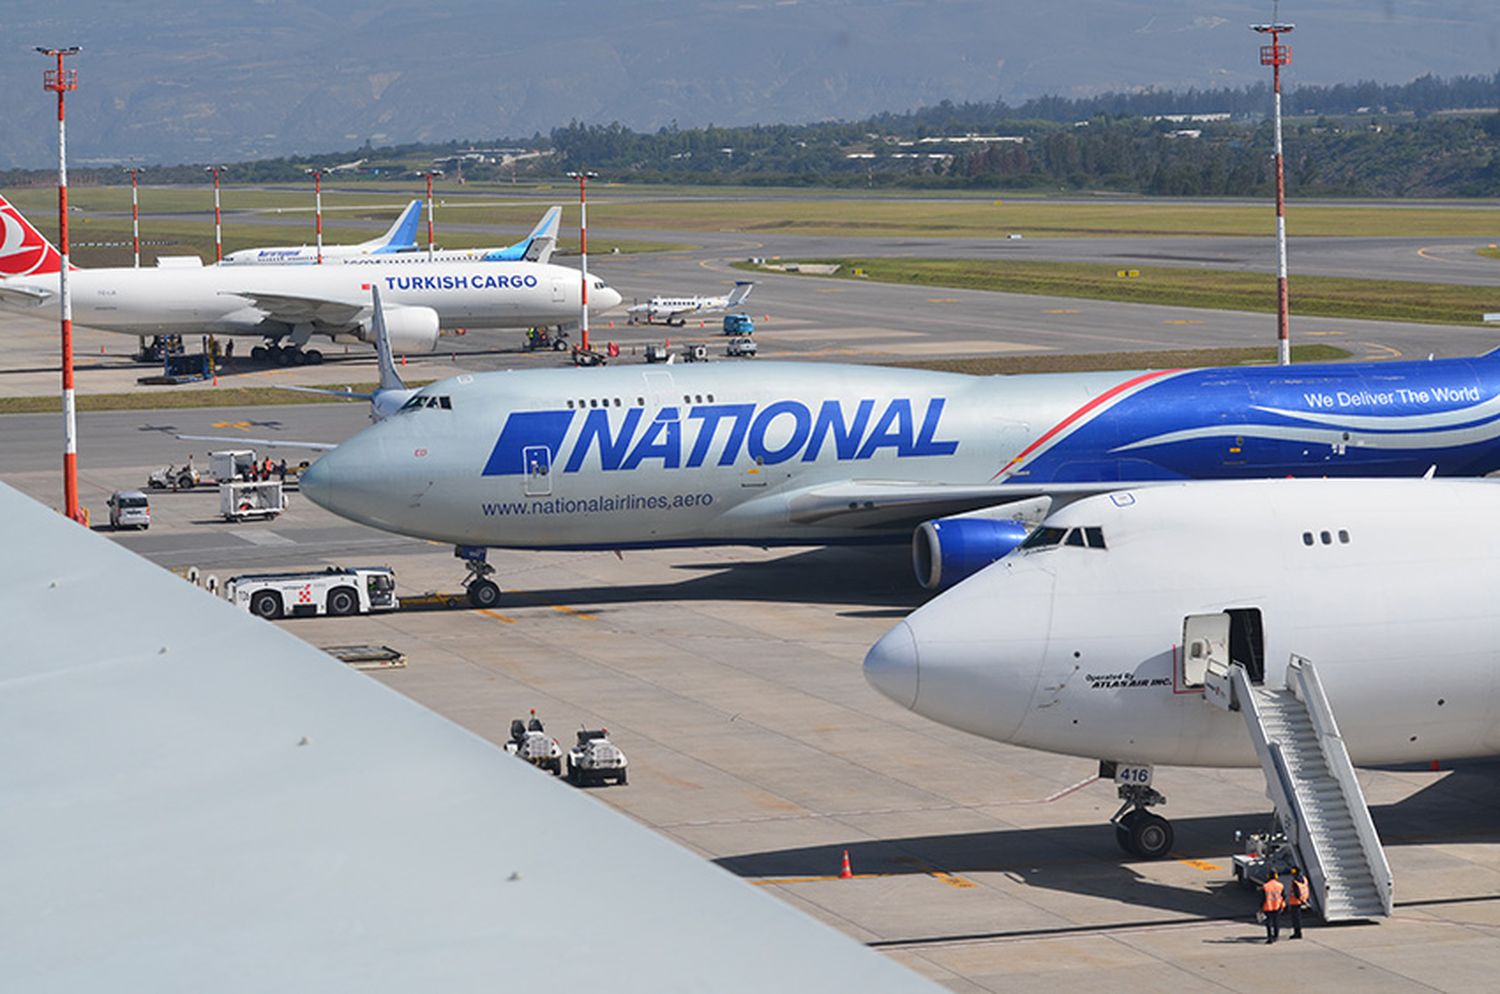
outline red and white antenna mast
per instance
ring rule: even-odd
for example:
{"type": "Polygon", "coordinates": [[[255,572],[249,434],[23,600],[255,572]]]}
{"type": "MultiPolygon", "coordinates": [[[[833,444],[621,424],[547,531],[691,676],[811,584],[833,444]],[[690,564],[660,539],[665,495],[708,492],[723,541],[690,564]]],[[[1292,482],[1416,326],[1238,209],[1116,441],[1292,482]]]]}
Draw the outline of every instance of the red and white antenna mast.
{"type": "Polygon", "coordinates": [[[138,166],[127,169],[130,175],[132,186],[133,251],[134,267],[139,269],[140,261],[139,214],[138,191],[138,175],[141,170],[138,166]]]}
{"type": "Polygon", "coordinates": [[[1285,210],[1285,191],[1281,102],[1281,67],[1290,63],[1291,55],[1290,46],[1279,43],[1279,35],[1292,32],[1294,24],[1278,21],[1278,5],[1273,10],[1273,22],[1266,24],[1257,24],[1250,26],[1257,32],[1270,35],[1272,44],[1260,46],[1260,62],[1273,68],[1274,148],[1277,250],[1278,256],[1277,283],[1278,325],[1278,364],[1290,365],[1289,320],[1285,210]]]}
{"type": "Polygon", "coordinates": [[[315,180],[315,224],[317,255],[316,264],[321,265],[323,261],[323,230],[321,196],[321,180],[324,170],[315,167],[304,170],[313,175],[315,180]]]}
{"type": "Polygon", "coordinates": [[[586,217],[586,184],[589,179],[597,178],[598,173],[590,171],[573,171],[566,174],[569,178],[577,179],[580,189],[580,244],[581,292],[580,350],[590,352],[588,298],[588,287],[586,217]]]}
{"type": "Polygon", "coordinates": [[[425,177],[426,185],[427,227],[428,241],[428,260],[433,261],[435,256],[433,184],[434,171],[429,170],[420,174],[425,177]]]}
{"type": "Polygon", "coordinates": [[[64,67],[64,58],[80,53],[80,46],[63,49],[36,48],[38,52],[55,60],[55,68],[44,71],[44,89],[57,94],[59,166],[59,216],[61,359],[62,401],[65,426],[65,445],[63,463],[65,515],[76,522],[85,523],[78,501],[76,418],[72,332],[72,313],[69,283],[69,242],[65,123],[65,93],[77,89],[77,72],[64,67]]]}
{"type": "Polygon", "coordinates": [[[213,175],[216,263],[222,262],[223,255],[222,248],[222,233],[220,195],[220,175],[227,167],[215,165],[205,169],[213,175]]]}

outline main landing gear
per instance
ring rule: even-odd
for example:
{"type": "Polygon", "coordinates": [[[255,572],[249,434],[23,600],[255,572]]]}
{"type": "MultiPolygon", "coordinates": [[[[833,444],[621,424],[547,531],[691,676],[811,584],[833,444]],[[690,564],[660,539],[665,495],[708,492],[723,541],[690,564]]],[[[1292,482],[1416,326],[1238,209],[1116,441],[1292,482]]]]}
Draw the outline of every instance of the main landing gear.
{"type": "Polygon", "coordinates": [[[258,361],[269,360],[280,366],[299,365],[314,365],[322,363],[324,358],[323,353],[316,349],[304,349],[295,345],[281,346],[272,341],[265,344],[252,347],[251,358],[258,361]]]}
{"type": "Polygon", "coordinates": [[[1166,819],[1149,811],[1150,807],[1166,803],[1166,797],[1150,785],[1151,767],[1119,765],[1118,770],[1136,773],[1135,782],[1119,782],[1120,778],[1116,773],[1116,764],[1105,762],[1101,764],[1101,776],[1107,775],[1116,778],[1118,785],[1118,795],[1123,803],[1109,822],[1115,827],[1117,843],[1126,853],[1147,859],[1160,859],[1168,855],[1174,843],[1174,833],[1171,823],[1166,819]]]}
{"type": "Polygon", "coordinates": [[[501,596],[501,588],[488,577],[494,573],[495,568],[487,562],[487,551],[486,547],[466,546],[455,546],[454,557],[464,560],[468,573],[464,583],[469,603],[476,608],[493,608],[498,604],[501,596]]]}

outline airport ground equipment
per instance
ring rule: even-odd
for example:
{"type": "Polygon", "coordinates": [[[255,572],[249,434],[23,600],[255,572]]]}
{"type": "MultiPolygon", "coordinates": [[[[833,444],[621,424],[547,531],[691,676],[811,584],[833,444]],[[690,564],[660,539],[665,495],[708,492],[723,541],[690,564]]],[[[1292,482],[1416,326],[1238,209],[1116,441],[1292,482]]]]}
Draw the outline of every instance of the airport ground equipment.
{"type": "Polygon", "coordinates": [[[511,737],[505,744],[506,751],[541,769],[547,770],[554,775],[562,775],[563,751],[557,741],[545,732],[545,728],[533,709],[528,720],[516,718],[511,722],[511,737]]]}
{"type": "Polygon", "coordinates": [[[690,343],[683,346],[682,354],[683,360],[687,362],[704,362],[708,361],[708,349],[707,345],[700,343],[690,343]]]}
{"type": "Polygon", "coordinates": [[[1392,913],[1393,877],[1332,711],[1312,662],[1294,656],[1288,665],[1284,688],[1253,686],[1243,665],[1229,665],[1230,699],[1244,717],[1266,777],[1267,793],[1275,806],[1278,819],[1312,886],[1314,902],[1327,922],[1389,917],[1392,913]]]}
{"type": "Polygon", "coordinates": [[[731,340],[726,347],[726,355],[732,357],[741,357],[746,358],[755,357],[758,353],[758,347],[756,341],[750,337],[739,337],[731,340]]]}
{"type": "Polygon", "coordinates": [[[395,572],[387,567],[345,567],[331,566],[321,571],[246,574],[230,577],[224,585],[224,597],[239,607],[264,618],[328,615],[343,616],[397,610],[400,605],[395,593],[395,572]]]}
{"type": "Polygon", "coordinates": [[[151,489],[191,489],[199,484],[202,476],[191,460],[180,467],[171,464],[153,471],[148,477],[147,486],[151,489]]]}
{"type": "Polygon", "coordinates": [[[1268,880],[1271,871],[1285,876],[1293,867],[1299,866],[1296,853],[1287,841],[1286,835],[1277,828],[1269,831],[1244,834],[1236,830],[1236,839],[1243,845],[1243,851],[1232,855],[1233,871],[1236,882],[1245,890],[1258,888],[1268,880]]]}
{"type": "Polygon", "coordinates": [[[755,327],[753,320],[749,314],[743,313],[726,314],[722,323],[722,333],[727,336],[736,335],[750,335],[754,333],[755,327]]]}
{"type": "Polygon", "coordinates": [[[607,729],[579,729],[576,744],[569,751],[567,757],[567,778],[573,785],[584,786],[612,782],[624,786],[628,781],[628,762],[623,752],[608,739],[607,729]]]}
{"type": "Polygon", "coordinates": [[[665,344],[653,343],[648,343],[644,349],[644,358],[646,363],[663,363],[668,362],[671,354],[669,349],[665,344]]]}
{"type": "Polygon", "coordinates": [[[219,485],[220,513],[228,521],[235,522],[258,519],[267,520],[277,517],[285,509],[286,500],[280,481],[240,482],[224,482],[219,485]]]}
{"type": "Polygon", "coordinates": [[[253,449],[230,449],[210,452],[210,470],[212,482],[223,483],[248,479],[250,468],[258,462],[258,453],[253,449]]]}
{"type": "Polygon", "coordinates": [[[561,352],[569,350],[568,335],[566,330],[560,327],[555,330],[548,327],[534,327],[526,330],[523,340],[523,347],[528,351],[550,350],[561,352]]]}
{"type": "Polygon", "coordinates": [[[320,646],[323,651],[345,663],[354,669],[367,671],[405,668],[407,664],[407,656],[398,650],[385,645],[352,644],[342,645],[320,646]]]}
{"type": "Polygon", "coordinates": [[[116,490],[108,497],[109,521],[111,528],[117,530],[123,527],[138,528],[142,530],[150,529],[150,513],[149,500],[143,492],[135,490],[120,491],[116,490]]]}

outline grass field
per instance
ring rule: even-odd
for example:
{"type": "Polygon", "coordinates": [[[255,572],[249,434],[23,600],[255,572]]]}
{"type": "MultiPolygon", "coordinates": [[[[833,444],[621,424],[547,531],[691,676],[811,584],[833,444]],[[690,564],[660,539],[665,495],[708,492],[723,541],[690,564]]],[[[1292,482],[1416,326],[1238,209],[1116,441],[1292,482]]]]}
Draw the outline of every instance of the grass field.
{"type": "MultiPolygon", "coordinates": [[[[1137,278],[1120,278],[1114,266],[1083,263],[908,259],[843,259],[807,261],[840,263],[837,279],[859,280],[851,270],[862,269],[869,280],[892,283],[1240,311],[1275,312],[1275,280],[1263,273],[1159,267],[1139,269],[1137,278]]],[[[1495,291],[1488,287],[1300,275],[1291,281],[1289,291],[1293,313],[1305,315],[1464,325],[1481,323],[1481,314],[1495,306],[1495,291]]],[[[735,267],[757,272],[758,268],[741,262],[735,267]]]]}
{"type": "Polygon", "coordinates": [[[1500,246],[1491,245],[1486,247],[1476,250],[1478,254],[1484,257],[1493,259],[1500,260],[1500,246]]]}
{"type": "MultiPolygon", "coordinates": [[[[598,237],[608,238],[609,228],[860,236],[1001,238],[1012,232],[1029,237],[1086,236],[1271,236],[1273,213],[1267,203],[1198,203],[1159,199],[1109,199],[1096,202],[1056,201],[1031,197],[893,192],[876,196],[830,191],[623,186],[599,184],[590,193],[598,237]]],[[[1293,201],[1288,208],[1288,231],[1293,236],[1464,236],[1494,240],[1500,233],[1500,212],[1466,203],[1397,205],[1300,205],[1293,201]]],[[[491,225],[507,232],[524,229],[536,219],[538,206],[551,202],[566,205],[565,228],[575,223],[574,188],[562,183],[551,186],[450,185],[437,191],[437,222],[491,225]]],[[[379,230],[419,189],[413,184],[384,183],[332,188],[324,193],[325,221],[332,230],[353,221],[366,221],[360,231],[379,230]]],[[[225,212],[278,211],[305,215],[310,235],[312,195],[305,187],[228,188],[222,194],[225,212]]],[[[142,190],[143,233],[149,233],[162,215],[211,211],[212,188],[207,187],[149,187],[142,190]]],[[[129,215],[129,187],[75,187],[69,197],[84,213],[107,212],[129,215]]],[[[41,223],[48,212],[55,212],[55,192],[42,187],[8,191],[6,196],[41,223]]]]}

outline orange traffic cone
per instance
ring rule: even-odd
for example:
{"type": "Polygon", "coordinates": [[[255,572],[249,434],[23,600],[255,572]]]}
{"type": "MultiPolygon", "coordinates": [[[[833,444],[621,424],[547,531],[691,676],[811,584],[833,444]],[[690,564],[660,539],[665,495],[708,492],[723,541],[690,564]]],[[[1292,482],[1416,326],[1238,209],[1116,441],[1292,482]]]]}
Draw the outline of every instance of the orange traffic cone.
{"type": "Polygon", "coordinates": [[[401,357],[401,365],[404,367],[407,363],[406,356],[403,354],[401,357]]]}
{"type": "Polygon", "coordinates": [[[839,879],[849,879],[853,878],[848,850],[844,849],[842,856],[842,867],[839,875],[839,879]]]}
{"type": "Polygon", "coordinates": [[[701,320],[700,321],[700,328],[702,328],[706,327],[705,322],[701,320]]]}
{"type": "Polygon", "coordinates": [[[609,329],[613,329],[615,326],[614,321],[610,320],[608,324],[609,329]]]}

